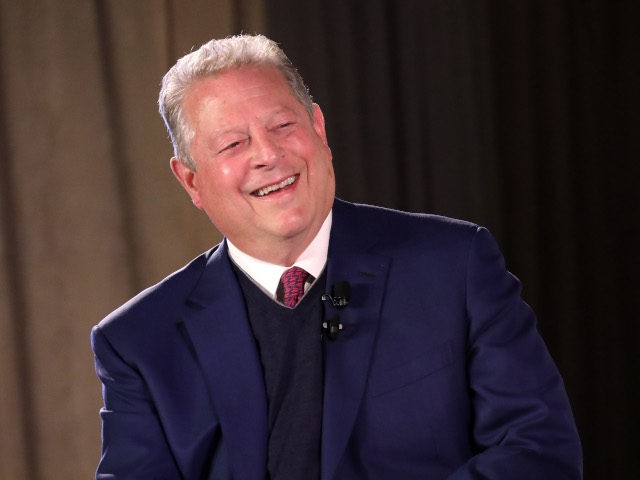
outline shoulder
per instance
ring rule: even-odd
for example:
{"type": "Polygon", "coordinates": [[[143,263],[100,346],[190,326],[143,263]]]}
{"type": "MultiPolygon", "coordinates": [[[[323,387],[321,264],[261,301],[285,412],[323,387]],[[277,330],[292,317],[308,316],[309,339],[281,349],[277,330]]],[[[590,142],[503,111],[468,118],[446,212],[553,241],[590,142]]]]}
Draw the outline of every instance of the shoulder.
{"type": "Polygon", "coordinates": [[[123,327],[130,332],[137,327],[141,329],[147,329],[152,323],[157,325],[167,318],[175,317],[188,299],[190,294],[205,270],[208,260],[218,247],[214,248],[201,254],[179,270],[172,273],[156,284],[145,289],[106,316],[94,329],[106,332],[116,332],[123,327]]]}
{"type": "Polygon", "coordinates": [[[383,207],[345,202],[338,199],[334,206],[334,224],[339,229],[343,229],[360,237],[370,239],[378,248],[391,247],[395,249],[400,246],[423,248],[427,247],[440,249],[469,246],[478,232],[484,229],[477,224],[463,220],[432,214],[407,212],[383,207]]]}

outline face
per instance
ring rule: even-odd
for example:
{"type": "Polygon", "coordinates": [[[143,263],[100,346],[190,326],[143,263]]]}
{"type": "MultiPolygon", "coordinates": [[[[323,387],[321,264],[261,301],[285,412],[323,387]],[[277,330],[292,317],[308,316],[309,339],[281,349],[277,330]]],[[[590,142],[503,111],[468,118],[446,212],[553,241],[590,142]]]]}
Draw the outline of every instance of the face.
{"type": "Polygon", "coordinates": [[[291,264],[315,236],[332,207],[335,191],[335,184],[331,153],[327,144],[322,111],[314,104],[312,120],[303,105],[296,100],[282,74],[274,67],[248,66],[218,74],[198,81],[187,94],[183,103],[184,116],[195,134],[189,149],[198,169],[194,172],[174,158],[171,162],[172,170],[197,207],[205,211],[215,226],[240,249],[258,258],[276,263],[291,264]]]}

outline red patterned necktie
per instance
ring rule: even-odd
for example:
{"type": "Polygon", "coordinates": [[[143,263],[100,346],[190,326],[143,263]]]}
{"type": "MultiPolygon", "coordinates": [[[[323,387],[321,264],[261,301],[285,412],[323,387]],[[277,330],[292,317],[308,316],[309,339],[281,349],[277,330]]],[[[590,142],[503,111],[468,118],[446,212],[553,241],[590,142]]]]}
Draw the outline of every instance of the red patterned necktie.
{"type": "Polygon", "coordinates": [[[283,273],[281,277],[281,281],[283,288],[283,304],[289,307],[293,307],[297,304],[299,300],[304,294],[304,288],[305,282],[309,274],[302,268],[294,266],[283,273]]]}

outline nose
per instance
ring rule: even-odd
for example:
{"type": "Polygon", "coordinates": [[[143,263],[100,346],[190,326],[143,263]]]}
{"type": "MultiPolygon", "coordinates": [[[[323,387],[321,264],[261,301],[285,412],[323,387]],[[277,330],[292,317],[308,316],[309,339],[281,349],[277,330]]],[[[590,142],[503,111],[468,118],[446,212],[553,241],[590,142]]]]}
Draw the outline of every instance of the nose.
{"type": "Polygon", "coordinates": [[[263,133],[254,136],[252,140],[254,149],[252,157],[252,167],[255,168],[269,169],[274,167],[277,162],[284,156],[283,150],[277,141],[268,133],[263,133]]]}

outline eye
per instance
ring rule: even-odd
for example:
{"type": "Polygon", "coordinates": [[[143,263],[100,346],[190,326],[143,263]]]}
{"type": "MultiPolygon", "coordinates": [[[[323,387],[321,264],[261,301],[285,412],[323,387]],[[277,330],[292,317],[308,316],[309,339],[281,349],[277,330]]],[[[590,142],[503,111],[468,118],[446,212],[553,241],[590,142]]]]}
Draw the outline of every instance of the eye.
{"type": "Polygon", "coordinates": [[[276,125],[274,131],[283,134],[288,134],[293,129],[295,125],[295,121],[283,121],[277,124],[276,125]]]}
{"type": "Polygon", "coordinates": [[[228,144],[218,151],[218,153],[223,153],[223,152],[231,150],[239,146],[241,142],[239,141],[235,141],[233,142],[228,144]]]}

